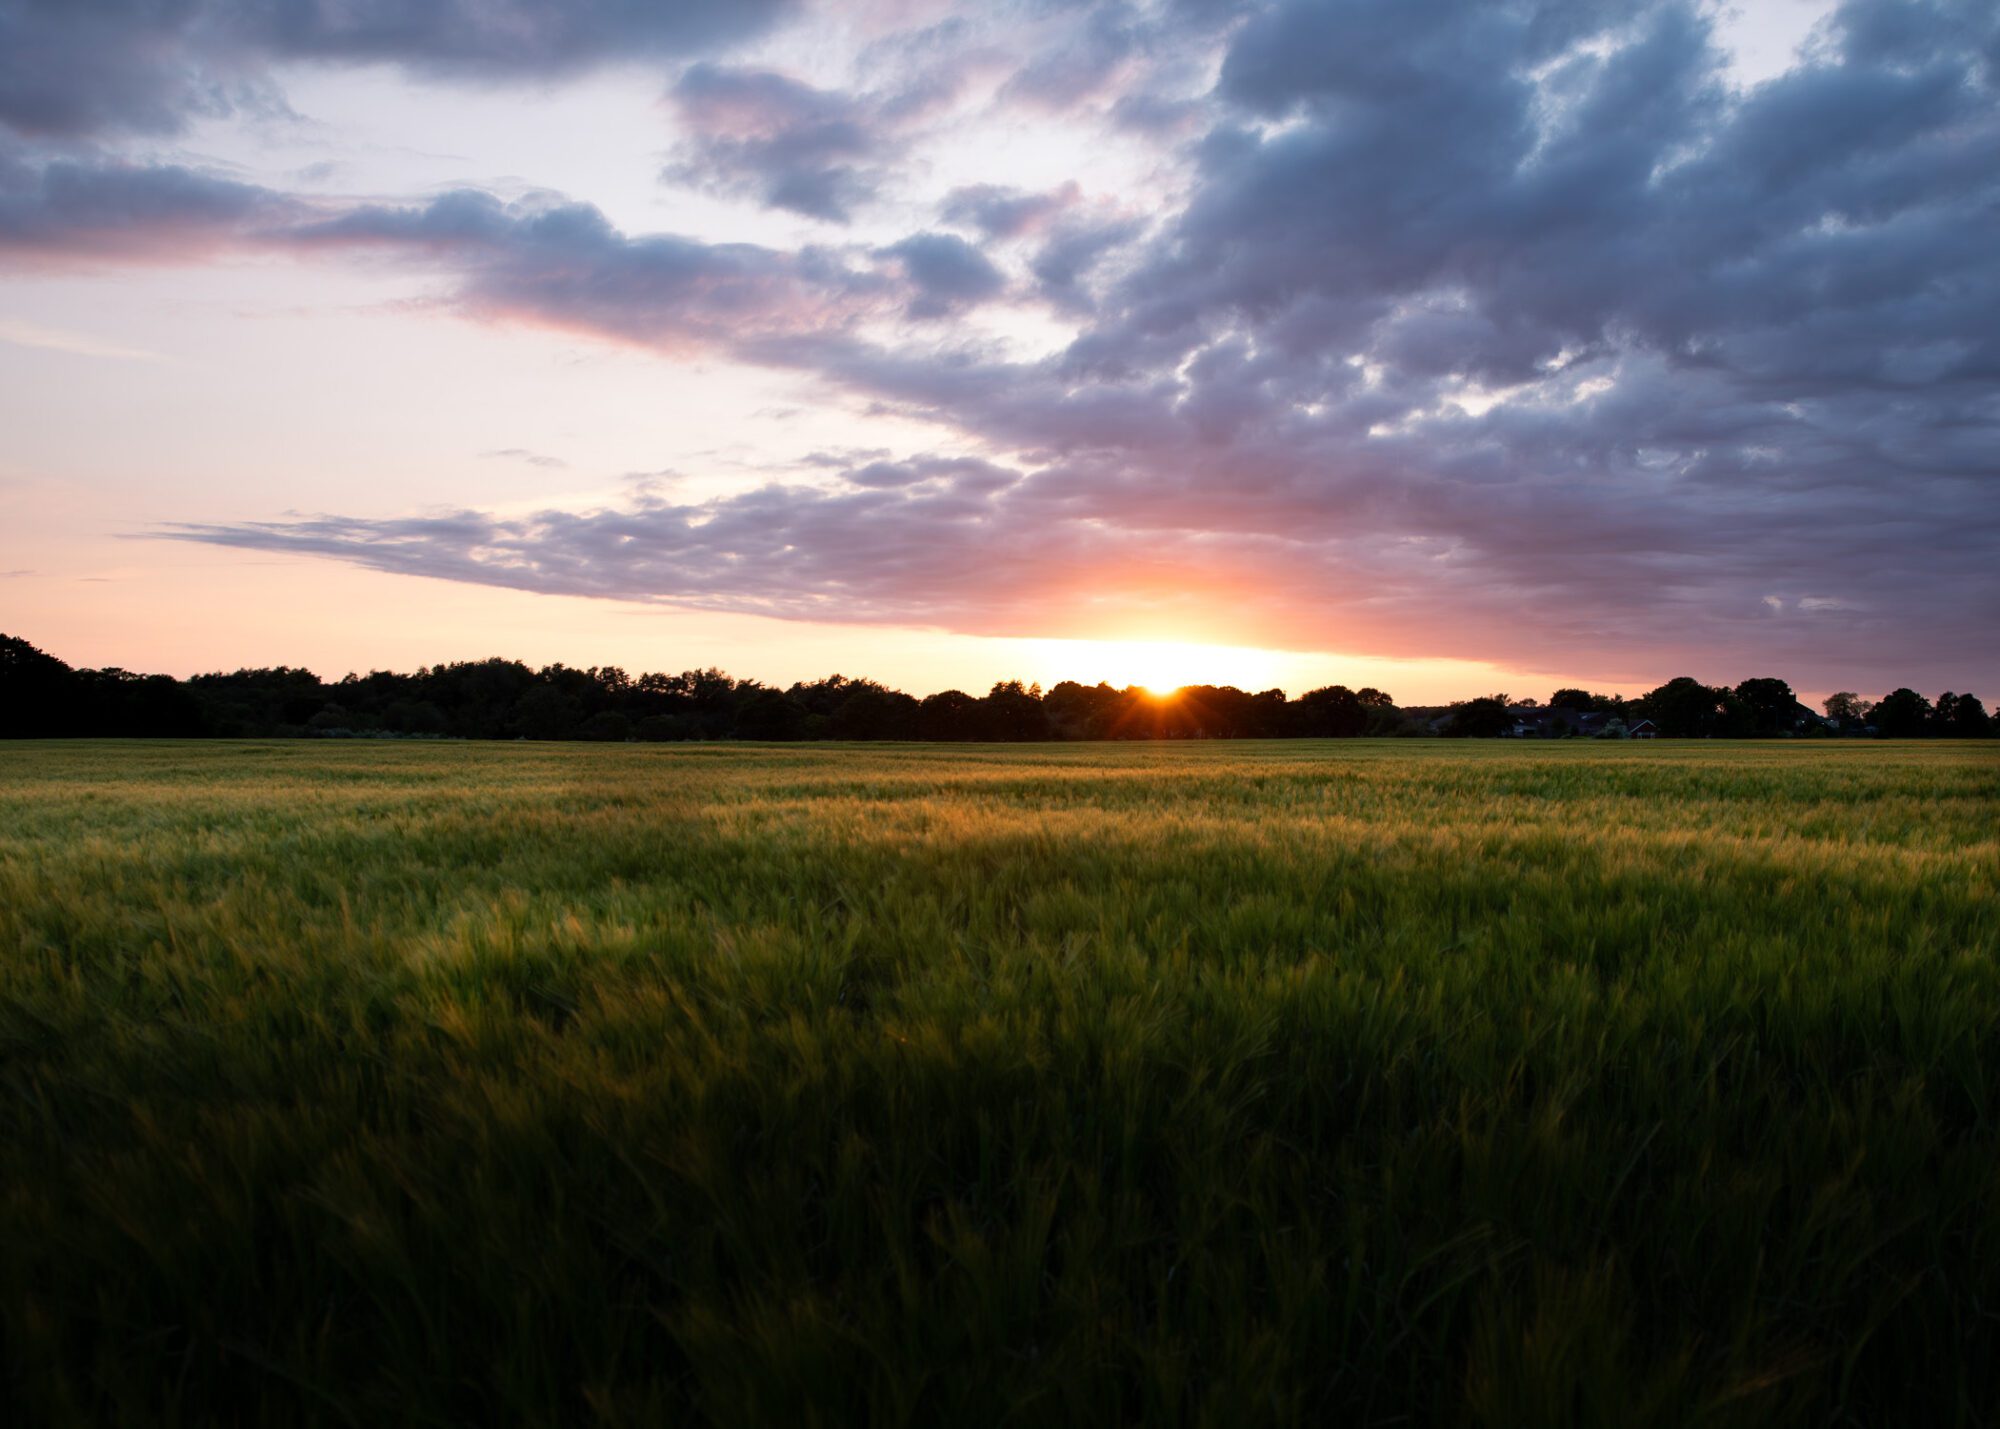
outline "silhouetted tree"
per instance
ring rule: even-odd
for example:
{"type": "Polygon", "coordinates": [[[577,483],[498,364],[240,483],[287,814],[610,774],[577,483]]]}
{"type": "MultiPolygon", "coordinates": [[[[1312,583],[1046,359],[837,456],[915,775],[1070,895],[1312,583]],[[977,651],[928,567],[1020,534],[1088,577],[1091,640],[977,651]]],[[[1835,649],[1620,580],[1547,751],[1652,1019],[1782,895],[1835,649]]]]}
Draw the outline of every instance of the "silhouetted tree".
{"type": "Polygon", "coordinates": [[[516,704],[535,684],[535,674],[522,662],[493,658],[482,661],[441,665],[419,672],[419,692],[449,713],[452,734],[473,738],[506,738],[515,732],[511,727],[516,704]]]}
{"type": "Polygon", "coordinates": [[[511,723],[513,732],[533,740],[559,740],[571,737],[583,721],[582,703],[555,683],[540,683],[529,688],[516,702],[511,723]]]}
{"type": "Polygon", "coordinates": [[[1050,724],[1042,703],[1040,685],[1024,687],[1019,680],[997,682],[982,702],[991,739],[1012,742],[1040,741],[1050,738],[1050,724]]]}
{"type": "Polygon", "coordinates": [[[1063,681],[1051,688],[1043,697],[1043,706],[1054,737],[1065,739],[1103,739],[1116,737],[1123,704],[1122,693],[1103,681],[1091,687],[1073,681],[1063,681]]]}
{"type": "Polygon", "coordinates": [[[809,715],[817,714],[831,717],[862,682],[854,682],[837,673],[822,680],[811,683],[796,683],[785,693],[809,715]]]}
{"type": "MultiPolygon", "coordinates": [[[[1262,738],[1278,738],[1287,736],[1290,731],[1290,705],[1283,689],[1272,688],[1261,691],[1250,697],[1250,718],[1254,721],[1254,736],[1262,738]]],[[[1394,718],[1396,714],[1393,705],[1384,707],[1370,707],[1368,713],[1371,720],[1382,717],[1394,718]]]]}
{"type": "Polygon", "coordinates": [[[866,682],[854,682],[849,692],[829,717],[829,734],[834,739],[870,741],[885,740],[910,740],[916,738],[918,702],[909,695],[866,682]]]}
{"type": "Polygon", "coordinates": [[[654,714],[644,716],[637,720],[633,728],[634,736],[640,740],[650,742],[667,742],[688,740],[695,737],[693,724],[689,718],[679,715],[654,714]]]}
{"type": "Polygon", "coordinates": [[[1900,687],[1883,698],[1875,707],[1872,717],[1879,736],[1886,738],[1911,738],[1925,735],[1932,713],[1930,702],[1911,689],[1900,687]]]}
{"type": "Polygon", "coordinates": [[[384,727],[399,733],[412,735],[435,736],[444,734],[449,729],[449,722],[443,711],[430,700],[396,699],[388,705],[383,718],[384,727]]]}
{"type": "Polygon", "coordinates": [[[67,664],[18,638],[0,635],[0,738],[52,737],[80,733],[80,685],[75,673],[67,664]]]}
{"type": "Polygon", "coordinates": [[[794,741],[802,736],[807,713],[782,692],[767,688],[756,688],[736,707],[735,732],[738,738],[755,741],[794,741]]]}
{"type": "Polygon", "coordinates": [[[631,733],[631,723],[627,716],[617,710],[601,710],[583,721],[577,731],[577,737],[584,740],[604,742],[621,742],[629,738],[631,733]]]}
{"type": "Polygon", "coordinates": [[[1514,721],[1505,695],[1497,694],[1452,704],[1448,720],[1440,732],[1447,737],[1464,738],[1485,738],[1502,736],[1513,727],[1514,721]]]}
{"type": "Polygon", "coordinates": [[[1253,694],[1231,686],[1214,687],[1206,692],[1203,719],[1211,737],[1240,739],[1275,737],[1283,732],[1285,700],[1282,691],[1265,691],[1253,694]]]}
{"type": "Polygon", "coordinates": [[[186,683],[204,707],[207,723],[218,735],[237,736],[297,732],[328,702],[328,689],[314,672],[302,668],[280,667],[197,675],[186,683]]]}
{"type": "Polygon", "coordinates": [[[1298,731],[1302,736],[1346,738],[1359,736],[1367,726],[1368,711],[1355,693],[1342,684],[1309,691],[1298,699],[1300,717],[1298,731]]]}
{"type": "Polygon", "coordinates": [[[1994,721],[1982,702],[1973,693],[1960,694],[1955,710],[1953,723],[1958,737],[1991,738],[1994,733],[1994,721]]]}
{"type": "Polygon", "coordinates": [[[1861,728],[1873,707],[1871,703],[1863,700],[1853,691],[1841,691],[1827,696],[1822,705],[1827,717],[1843,729],[1861,728]]]}
{"type": "Polygon", "coordinates": [[[735,716],[740,694],[751,686],[736,682],[718,669],[710,668],[684,672],[674,679],[686,712],[693,722],[695,737],[723,737],[733,732],[735,716]]]}
{"type": "Polygon", "coordinates": [[[79,709],[75,732],[95,736],[196,738],[209,733],[201,705],[190,689],[168,675],[142,675],[118,668],[76,671],[79,709]]]}
{"type": "MultiPolygon", "coordinates": [[[[411,674],[377,670],[325,682],[309,670],[282,666],[198,675],[184,681],[116,669],[76,670],[18,638],[0,636],[0,735],[440,737],[670,741],[692,739],[970,740],[1251,738],[1428,735],[1441,723],[1452,735],[1501,734],[1514,723],[1506,694],[1404,712],[1380,689],[1326,686],[1289,701],[1278,688],[1252,694],[1231,685],[1188,685],[1171,694],[1066,681],[1046,693],[1017,681],[999,682],[981,699],[952,689],[922,700],[866,679],[835,675],[780,691],[712,669],[633,675],[616,666],[530,668],[503,658],[421,667],[411,674]]],[[[1722,691],[1683,677],[1653,691],[1640,703],[1664,734],[1770,734],[1791,731],[1804,714],[1785,682],[1762,677],[1722,691]]],[[[1885,700],[1889,733],[1964,738],[1989,736],[1994,722],[1975,696],[1947,692],[1933,705],[1906,689],[1885,700]]],[[[1551,695],[1554,729],[1575,729],[1588,709],[1622,715],[1628,701],[1571,687],[1551,695]]],[[[1869,704],[1844,691],[1828,700],[1829,712],[1851,726],[1871,712],[1869,704]]]]}
{"type": "Polygon", "coordinates": [[[1974,695],[1947,692],[1939,698],[1933,710],[1931,721],[1932,731],[1940,738],[1984,738],[1991,734],[1991,720],[1981,701],[1974,695]]]}
{"type": "Polygon", "coordinates": [[[939,692],[925,698],[920,702],[918,716],[919,738],[928,741],[958,742],[980,740],[988,737],[981,702],[963,691],[953,689],[939,692]]]}
{"type": "Polygon", "coordinates": [[[1722,692],[1702,684],[1693,678],[1683,676],[1671,680],[1642,697],[1637,703],[1645,718],[1651,719],[1660,736],[1680,738],[1698,737],[1712,734],[1722,711],[1722,692]]]}
{"type": "Polygon", "coordinates": [[[622,668],[615,666],[594,667],[588,672],[597,686],[608,700],[620,700],[633,688],[633,682],[622,668]]]}
{"type": "Polygon", "coordinates": [[[1748,729],[1742,732],[1758,735],[1772,735],[1792,732],[1799,717],[1798,702],[1788,682],[1773,678],[1753,678],[1741,682],[1732,693],[1747,717],[1748,729]]]}

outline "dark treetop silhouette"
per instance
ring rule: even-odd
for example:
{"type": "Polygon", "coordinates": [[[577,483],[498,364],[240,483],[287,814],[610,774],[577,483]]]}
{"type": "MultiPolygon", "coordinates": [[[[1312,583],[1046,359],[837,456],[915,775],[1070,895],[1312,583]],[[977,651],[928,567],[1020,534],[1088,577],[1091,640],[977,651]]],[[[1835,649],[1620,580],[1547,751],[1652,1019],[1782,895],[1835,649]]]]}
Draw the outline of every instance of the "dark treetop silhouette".
{"type": "Polygon", "coordinates": [[[1935,702],[1901,688],[1873,704],[1845,691],[1826,699],[1824,717],[1800,704],[1784,680],[1753,677],[1730,689],[1679,676],[1636,700],[1572,689],[1556,690],[1545,706],[1493,694],[1438,707],[1398,707],[1384,691],[1331,686],[1288,699],[1285,693],[1192,684],[1164,696],[1139,687],[997,684],[983,697],[949,689],[920,699],[872,681],[835,676],[783,690],[709,670],[631,675],[616,667],[530,666],[499,658],[324,680],[309,670],[283,667],[198,675],[186,680],[115,669],[75,669],[16,637],[0,636],[0,737],[425,737],[675,741],[692,739],[989,741],[1402,736],[1488,737],[1623,736],[1643,719],[1664,737],[1783,737],[1872,734],[1887,737],[1990,737],[1993,723],[1976,695],[1946,692],[1935,702]]]}

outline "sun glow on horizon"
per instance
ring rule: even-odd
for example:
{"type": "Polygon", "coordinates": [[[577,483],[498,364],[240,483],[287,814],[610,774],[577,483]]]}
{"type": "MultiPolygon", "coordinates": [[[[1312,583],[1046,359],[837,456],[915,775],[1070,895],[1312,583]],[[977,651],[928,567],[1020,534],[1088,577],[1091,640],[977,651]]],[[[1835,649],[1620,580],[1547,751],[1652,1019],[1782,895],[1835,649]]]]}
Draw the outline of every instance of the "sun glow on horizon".
{"type": "Polygon", "coordinates": [[[1188,685],[1234,686],[1254,692],[1277,684],[1287,657],[1281,652],[1259,648],[1157,640],[1049,640],[1036,642],[1057,679],[1074,679],[1091,685],[1101,680],[1121,688],[1139,686],[1156,696],[1165,697],[1188,685]]]}

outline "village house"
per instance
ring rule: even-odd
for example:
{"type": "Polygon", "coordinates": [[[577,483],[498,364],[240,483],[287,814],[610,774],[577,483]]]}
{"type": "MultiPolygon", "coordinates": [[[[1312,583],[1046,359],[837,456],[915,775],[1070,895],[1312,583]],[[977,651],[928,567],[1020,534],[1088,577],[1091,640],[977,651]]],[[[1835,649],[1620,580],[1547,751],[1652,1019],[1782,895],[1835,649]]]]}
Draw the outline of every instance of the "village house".
{"type": "Polygon", "coordinates": [[[1514,722],[1507,732],[1507,738],[1558,738],[1570,736],[1594,737],[1603,732],[1611,716],[1601,711],[1580,712],[1571,708],[1518,705],[1507,708],[1514,722]]]}

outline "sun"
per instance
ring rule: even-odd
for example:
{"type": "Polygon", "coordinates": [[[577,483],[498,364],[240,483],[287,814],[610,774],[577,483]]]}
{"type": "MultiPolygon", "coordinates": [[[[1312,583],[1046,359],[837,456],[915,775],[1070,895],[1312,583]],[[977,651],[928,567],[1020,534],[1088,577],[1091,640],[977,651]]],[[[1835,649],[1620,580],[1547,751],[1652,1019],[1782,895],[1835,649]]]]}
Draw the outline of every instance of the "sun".
{"type": "Polygon", "coordinates": [[[1123,664],[1128,672],[1125,680],[1113,682],[1140,686],[1155,696],[1164,697],[1189,684],[1222,682],[1204,677],[1199,671],[1210,662],[1204,660],[1201,647],[1169,642],[1133,642],[1114,655],[1113,664],[1123,664]]]}
{"type": "Polygon", "coordinates": [[[1061,671],[1057,678],[1075,679],[1084,683],[1107,682],[1117,687],[1140,686],[1155,696],[1165,697],[1188,685],[1233,685],[1253,692],[1273,684],[1283,659],[1277,652],[1257,648],[1158,640],[1104,641],[1090,640],[1049,641],[1051,665],[1061,671]]]}

